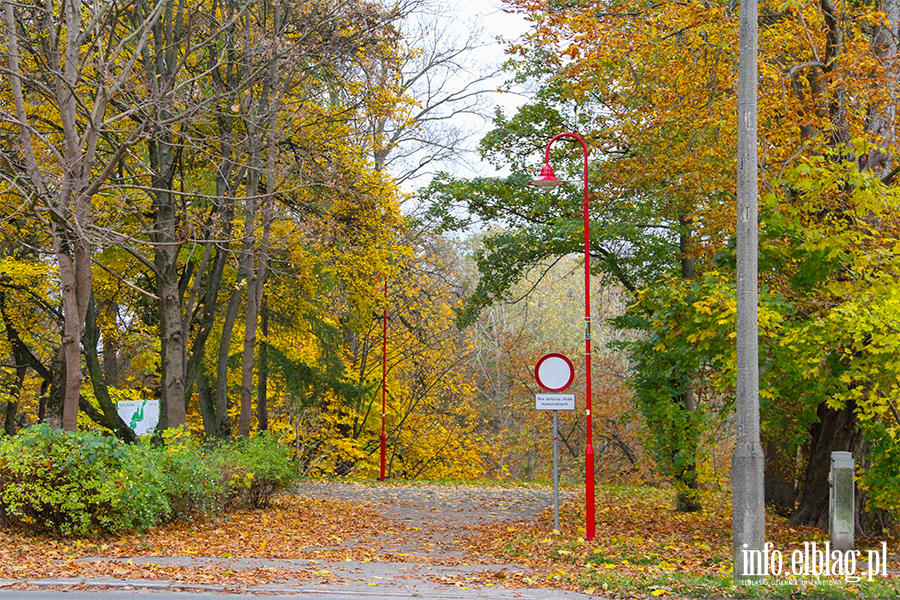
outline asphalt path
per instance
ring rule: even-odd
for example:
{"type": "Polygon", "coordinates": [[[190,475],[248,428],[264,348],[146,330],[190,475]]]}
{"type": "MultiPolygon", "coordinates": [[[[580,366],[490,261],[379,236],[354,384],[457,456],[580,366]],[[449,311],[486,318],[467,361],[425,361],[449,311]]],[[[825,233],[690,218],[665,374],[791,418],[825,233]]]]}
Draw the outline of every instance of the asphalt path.
{"type": "MultiPolygon", "coordinates": [[[[553,506],[552,490],[545,487],[515,486],[428,485],[420,484],[398,485],[382,485],[367,483],[315,481],[299,485],[297,493],[307,496],[361,504],[383,515],[387,519],[401,526],[399,535],[383,534],[380,541],[383,547],[426,560],[437,558],[460,561],[494,563],[489,557],[474,555],[463,545],[465,538],[475,533],[482,525],[510,521],[534,521],[553,506]]],[[[560,491],[561,502],[575,495],[573,490],[565,488],[560,491]]]]}

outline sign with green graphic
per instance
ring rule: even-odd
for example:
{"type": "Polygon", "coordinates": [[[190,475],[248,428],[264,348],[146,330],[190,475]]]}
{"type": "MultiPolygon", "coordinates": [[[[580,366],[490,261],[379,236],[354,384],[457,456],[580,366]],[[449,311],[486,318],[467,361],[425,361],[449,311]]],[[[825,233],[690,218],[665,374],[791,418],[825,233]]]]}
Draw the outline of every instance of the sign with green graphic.
{"type": "Polygon", "coordinates": [[[117,404],[117,411],[120,416],[138,436],[147,435],[153,432],[158,424],[159,420],[159,400],[146,400],[144,401],[119,401],[117,404]]]}

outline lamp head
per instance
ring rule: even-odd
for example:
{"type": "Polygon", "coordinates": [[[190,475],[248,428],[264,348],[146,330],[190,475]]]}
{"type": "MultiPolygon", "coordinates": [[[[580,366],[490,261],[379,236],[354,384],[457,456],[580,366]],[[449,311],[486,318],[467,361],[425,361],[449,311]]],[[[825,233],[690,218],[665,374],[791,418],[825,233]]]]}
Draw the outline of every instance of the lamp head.
{"type": "Polygon", "coordinates": [[[564,185],[564,182],[557,179],[554,174],[553,170],[549,163],[545,163],[542,168],[538,178],[528,182],[529,185],[543,189],[550,189],[564,185]]]}

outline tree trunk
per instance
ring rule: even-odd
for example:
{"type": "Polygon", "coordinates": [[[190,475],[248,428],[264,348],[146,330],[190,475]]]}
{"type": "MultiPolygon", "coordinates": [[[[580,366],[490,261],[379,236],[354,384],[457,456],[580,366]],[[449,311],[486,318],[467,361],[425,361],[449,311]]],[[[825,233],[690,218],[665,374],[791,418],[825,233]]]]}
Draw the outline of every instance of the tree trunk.
{"type": "Polygon", "coordinates": [[[232,436],[231,425],[228,413],[229,400],[228,395],[228,362],[233,332],[241,299],[241,284],[245,278],[244,268],[239,268],[237,278],[231,293],[222,328],[217,359],[216,384],[216,399],[215,403],[218,426],[218,436],[224,439],[232,436]]]}
{"type": "Polygon", "coordinates": [[[39,395],[38,416],[38,422],[42,423],[46,421],[47,407],[50,395],[50,389],[52,384],[51,380],[47,379],[42,382],[39,395]]]}
{"type": "MultiPolygon", "coordinates": [[[[889,149],[894,147],[897,110],[894,102],[887,102],[883,106],[872,109],[866,129],[874,135],[876,145],[861,162],[861,166],[873,171],[877,176],[887,181],[893,178],[892,171],[894,158],[889,149]]],[[[874,25],[871,45],[873,53],[882,64],[888,65],[891,76],[887,97],[897,98],[900,76],[896,62],[898,47],[897,34],[900,21],[900,3],[896,0],[880,0],[881,8],[884,12],[886,23],[880,22],[874,25]]]]}
{"type": "MultiPolygon", "coordinates": [[[[112,387],[118,387],[119,383],[119,369],[120,339],[114,330],[112,333],[104,336],[104,340],[102,354],[102,368],[103,376],[107,386],[112,387]]],[[[107,305],[108,311],[114,320],[118,314],[118,304],[112,303],[107,305]]]]}
{"type": "MultiPolygon", "coordinates": [[[[64,174],[60,194],[55,236],[60,241],[56,248],[61,282],[65,323],[62,345],[66,371],[64,387],[61,426],[66,431],[77,430],[78,406],[81,390],[81,355],[80,346],[92,285],[90,245],[84,237],[84,232],[90,219],[90,197],[85,190],[92,162],[89,148],[82,147],[82,134],[89,144],[96,141],[97,132],[91,125],[83,135],[76,121],[76,100],[75,93],[80,75],[80,46],[83,40],[81,7],[68,2],[65,6],[65,61],[61,71],[55,69],[56,98],[59,103],[59,115],[65,139],[64,174]]],[[[53,53],[53,62],[59,61],[59,54],[53,53]]],[[[94,101],[102,105],[99,95],[94,101]]]]}
{"type": "Polygon", "coordinates": [[[16,416],[18,408],[18,402],[27,372],[28,365],[27,358],[20,348],[21,342],[15,327],[11,322],[6,309],[6,297],[4,292],[0,289],[0,315],[5,326],[7,340],[12,348],[12,353],[15,363],[15,378],[10,391],[10,399],[7,403],[4,419],[4,431],[9,435],[14,435],[16,431],[16,416]]]}
{"type": "Polygon", "coordinates": [[[210,441],[220,438],[219,422],[217,418],[210,379],[205,371],[200,374],[198,381],[198,397],[201,415],[206,439],[210,441]]]}
{"type": "Polygon", "coordinates": [[[160,430],[182,426],[186,423],[185,388],[186,358],[186,337],[183,330],[182,311],[183,298],[178,270],[178,259],[180,247],[178,230],[179,216],[171,188],[175,165],[173,142],[169,131],[161,131],[149,144],[149,156],[153,177],[153,230],[152,235],[154,257],[160,349],[160,430]]]}
{"type": "MultiPolygon", "coordinates": [[[[238,427],[238,436],[249,437],[252,421],[252,390],[254,358],[256,343],[256,332],[258,325],[258,304],[257,285],[258,271],[255,258],[256,237],[255,233],[257,206],[256,196],[259,188],[259,173],[257,169],[250,169],[245,208],[244,240],[242,246],[242,262],[247,273],[245,326],[241,366],[240,393],[240,407],[238,427]]],[[[259,159],[255,150],[251,150],[251,164],[255,166],[259,159]]]]}
{"type": "Polygon", "coordinates": [[[153,245],[160,346],[160,430],[186,425],[186,393],[187,338],[182,317],[184,291],[179,273],[179,252],[187,236],[183,226],[178,199],[173,192],[179,149],[172,120],[177,113],[172,93],[182,63],[179,54],[185,45],[184,14],[184,2],[171,2],[152,29],[152,45],[145,50],[143,59],[148,71],[146,80],[152,109],[147,119],[151,121],[151,136],[148,143],[148,156],[150,164],[153,206],[151,238],[153,245]]]}
{"type": "Polygon", "coordinates": [[[787,523],[793,527],[799,525],[827,528],[829,511],[829,488],[828,479],[831,461],[831,451],[851,451],[857,459],[864,454],[864,439],[857,427],[855,412],[855,403],[850,402],[844,408],[837,410],[830,408],[824,403],[820,404],[817,410],[818,422],[811,429],[811,438],[809,442],[807,466],[801,484],[800,501],[796,510],[787,523]]]}
{"type": "Polygon", "coordinates": [[[186,405],[185,384],[186,362],[186,341],[182,326],[181,297],[175,265],[177,260],[177,247],[171,258],[165,247],[157,256],[159,269],[157,291],[159,302],[161,357],[161,408],[160,423],[161,429],[180,427],[186,423],[186,405]]]}
{"type": "MultiPolygon", "coordinates": [[[[791,515],[796,508],[797,488],[795,482],[795,472],[797,468],[797,455],[795,447],[791,444],[778,437],[777,431],[775,437],[767,442],[765,448],[764,490],[766,504],[773,507],[777,514],[787,517],[791,515]]],[[[789,423],[784,423],[786,429],[789,423]]]]}
{"type": "MultiPolygon", "coordinates": [[[[186,397],[190,396],[194,384],[200,382],[200,378],[206,378],[205,382],[200,386],[205,385],[209,394],[210,382],[203,365],[207,341],[214,325],[217,299],[228,254],[225,250],[217,246],[215,257],[209,268],[209,273],[205,279],[203,305],[203,309],[199,319],[196,323],[197,331],[192,342],[190,356],[187,362],[186,383],[186,397]]],[[[219,426],[215,418],[211,419],[204,418],[204,431],[207,438],[216,438],[220,435],[219,426]]],[[[201,397],[201,414],[204,409],[201,397]]],[[[214,403],[212,410],[214,416],[215,410],[214,403]]],[[[227,210],[224,217],[229,218],[227,210]]]]}
{"type": "Polygon", "coordinates": [[[68,245],[64,228],[54,226],[54,237],[61,288],[61,296],[64,320],[59,358],[61,369],[56,400],[49,405],[48,421],[51,427],[71,431],[77,430],[78,402],[81,391],[81,324],[78,317],[77,282],[75,266],[68,245]]]}
{"type": "MultiPolygon", "coordinates": [[[[240,302],[241,288],[246,276],[244,261],[240,261],[234,284],[230,294],[219,342],[216,364],[215,391],[214,403],[216,419],[215,435],[220,439],[226,439],[232,436],[231,424],[228,414],[228,361],[233,331],[240,302]]],[[[235,205],[234,190],[238,187],[236,183],[243,179],[245,170],[239,167],[235,155],[234,142],[235,118],[227,113],[217,117],[219,152],[222,160],[216,173],[216,193],[228,217],[225,221],[225,229],[231,233],[231,222],[234,218],[235,205]]],[[[236,88],[236,82],[231,80],[235,76],[231,69],[222,74],[217,58],[211,56],[210,72],[213,83],[231,105],[238,102],[238,97],[231,98],[228,94],[236,88]]],[[[226,5],[226,18],[230,20],[234,9],[233,5],[226,5]]],[[[224,252],[229,250],[229,242],[223,242],[221,248],[224,252]]],[[[235,49],[229,46],[228,53],[233,54],[235,49]]]]}
{"type": "Polygon", "coordinates": [[[4,419],[4,430],[7,435],[15,435],[16,431],[16,418],[18,406],[18,401],[27,371],[27,367],[18,355],[19,354],[14,352],[16,362],[15,371],[15,378],[10,390],[10,397],[17,399],[7,401],[4,419]]]}
{"type": "MultiPolygon", "coordinates": [[[[252,385],[255,348],[260,309],[267,272],[267,260],[275,195],[277,190],[277,171],[278,142],[282,134],[278,127],[278,111],[285,89],[278,90],[280,75],[281,55],[275,53],[267,66],[260,90],[255,115],[251,114],[246,122],[248,136],[250,169],[247,191],[245,226],[247,284],[247,306],[241,378],[241,409],[238,435],[248,436],[252,418],[252,385]],[[256,198],[263,172],[265,176],[266,190],[262,208],[262,239],[257,245],[254,230],[259,205],[256,198]],[[268,153],[264,172],[262,165],[262,155],[264,148],[268,153]]],[[[285,12],[282,6],[274,4],[271,11],[271,20],[265,24],[271,28],[272,37],[282,43],[285,24],[285,12]]],[[[265,381],[260,374],[258,401],[264,404],[258,407],[258,429],[263,430],[268,428],[265,401],[265,381]]]]}
{"type": "Polygon", "coordinates": [[[263,296],[261,301],[260,310],[260,326],[263,338],[259,345],[258,376],[257,411],[258,431],[268,431],[267,387],[269,367],[268,364],[268,345],[266,341],[269,332],[268,323],[268,301],[267,296],[263,296]]]}
{"type": "Polygon", "coordinates": [[[48,372],[49,380],[43,414],[39,419],[52,428],[61,429],[65,374],[66,366],[62,347],[53,350],[55,350],[51,360],[51,366],[48,372]]]}
{"type": "MultiPolygon", "coordinates": [[[[699,484],[697,480],[696,458],[678,476],[679,485],[676,495],[676,511],[681,512],[694,512],[702,510],[702,505],[698,494],[699,484]]],[[[696,273],[694,259],[691,254],[691,230],[692,218],[687,214],[680,211],[678,215],[679,227],[679,248],[682,279],[686,280],[693,279],[696,273]]],[[[696,416],[696,400],[690,374],[685,376],[684,389],[680,397],[680,403],[683,410],[688,413],[689,420],[693,420],[696,416]]],[[[699,440],[693,439],[693,455],[696,456],[699,440]]]]}
{"type": "Polygon", "coordinates": [[[99,404],[102,418],[101,424],[115,432],[118,437],[128,443],[136,443],[138,438],[134,431],[129,427],[119,415],[109,393],[104,377],[97,348],[100,333],[97,321],[96,306],[93,297],[89,305],[82,342],[85,352],[86,362],[96,400],[99,404]]]}
{"type": "MultiPolygon", "coordinates": [[[[49,227],[59,268],[63,321],[60,359],[64,368],[57,390],[50,394],[59,401],[51,403],[50,424],[71,431],[76,430],[81,386],[81,357],[80,346],[92,285],[91,243],[86,232],[91,221],[92,197],[111,174],[113,167],[136,140],[142,127],[136,129],[109,154],[105,164],[99,162],[97,149],[111,91],[124,83],[131,73],[113,73],[92,87],[92,97],[79,101],[75,92],[83,88],[86,58],[81,54],[87,40],[93,36],[96,45],[99,30],[88,30],[83,22],[100,23],[108,16],[107,7],[98,5],[88,10],[76,3],[33,5],[34,12],[26,18],[17,19],[15,3],[4,2],[8,67],[12,103],[15,108],[19,145],[16,151],[22,162],[32,197],[30,202],[47,210],[35,210],[34,217],[49,227]],[[42,94],[49,102],[44,106],[57,115],[60,135],[60,145],[43,153],[43,158],[59,161],[44,172],[43,160],[39,162],[31,140],[40,131],[33,127],[34,115],[27,110],[22,64],[27,74],[37,64],[49,76],[42,94]],[[78,105],[90,108],[90,117],[79,121],[78,105]],[[40,31],[39,38],[30,37],[34,31],[40,31]],[[20,47],[20,35],[27,37],[20,47]]],[[[106,64],[94,66],[99,70],[106,70],[106,64]]]]}
{"type": "MultiPolygon", "coordinates": [[[[694,512],[702,510],[702,504],[698,493],[699,487],[696,468],[696,458],[678,475],[678,487],[676,495],[676,512],[694,512]]],[[[696,408],[695,397],[690,381],[680,397],[682,407],[689,415],[691,419],[695,416],[696,408]]],[[[696,456],[698,440],[694,439],[693,444],[694,456],[696,456]]]]}

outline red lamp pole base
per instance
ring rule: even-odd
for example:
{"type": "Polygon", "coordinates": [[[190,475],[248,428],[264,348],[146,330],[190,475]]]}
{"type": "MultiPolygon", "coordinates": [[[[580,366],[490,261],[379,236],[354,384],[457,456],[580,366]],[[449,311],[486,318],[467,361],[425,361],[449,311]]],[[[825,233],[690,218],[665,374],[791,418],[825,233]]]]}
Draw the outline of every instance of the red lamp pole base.
{"type": "Polygon", "coordinates": [[[382,368],[382,402],[381,425],[380,452],[380,481],[384,481],[385,477],[386,453],[386,431],[385,427],[386,411],[386,382],[387,360],[387,279],[385,276],[384,287],[384,295],[385,307],[383,311],[382,368]]]}
{"type": "Polygon", "coordinates": [[[591,541],[595,539],[595,489],[594,480],[595,476],[594,471],[594,451],[592,445],[586,445],[586,452],[586,540],[591,541]]]}
{"type": "Polygon", "coordinates": [[[380,480],[384,482],[385,476],[386,450],[386,435],[383,430],[381,435],[380,458],[380,480]]]}

